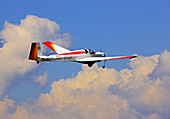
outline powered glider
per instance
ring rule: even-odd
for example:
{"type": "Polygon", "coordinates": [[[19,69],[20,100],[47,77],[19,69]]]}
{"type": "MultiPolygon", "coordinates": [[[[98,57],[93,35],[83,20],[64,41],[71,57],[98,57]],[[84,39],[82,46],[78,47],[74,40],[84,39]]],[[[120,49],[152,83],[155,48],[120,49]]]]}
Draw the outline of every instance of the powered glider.
{"type": "Polygon", "coordinates": [[[105,57],[105,53],[103,52],[94,52],[93,50],[89,49],[83,49],[71,51],[67,49],[57,45],[48,41],[41,43],[46,46],[55,52],[56,54],[51,55],[47,56],[42,55],[40,43],[38,42],[34,42],[31,44],[31,48],[29,56],[29,60],[33,60],[37,62],[37,65],[39,62],[50,61],[68,61],[77,62],[85,64],[88,64],[89,67],[92,67],[94,63],[99,62],[103,60],[104,61],[104,65],[103,68],[105,68],[105,64],[107,60],[125,59],[131,59],[136,57],[138,56],[123,56],[109,57],[105,57]]]}

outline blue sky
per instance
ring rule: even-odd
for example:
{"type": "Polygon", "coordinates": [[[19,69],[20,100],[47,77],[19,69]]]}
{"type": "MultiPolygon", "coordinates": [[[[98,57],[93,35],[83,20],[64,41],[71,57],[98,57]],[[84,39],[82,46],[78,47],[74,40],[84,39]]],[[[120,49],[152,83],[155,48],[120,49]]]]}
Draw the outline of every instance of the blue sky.
{"type": "MultiPolygon", "coordinates": [[[[71,49],[90,48],[96,51],[101,49],[108,55],[128,55],[137,54],[143,56],[150,56],[155,54],[159,54],[165,50],[165,49],[170,50],[169,43],[170,45],[170,0],[144,0],[140,1],[136,0],[109,0],[105,1],[101,0],[87,0],[83,1],[77,0],[49,0],[51,1],[43,0],[31,0],[27,1],[19,0],[12,1],[6,0],[1,0],[0,3],[1,4],[0,11],[0,30],[3,30],[5,21],[14,24],[20,24],[21,19],[23,19],[28,15],[33,15],[37,16],[41,18],[47,18],[60,24],[61,32],[68,32],[72,35],[73,41],[71,45],[71,49]]],[[[42,64],[41,70],[36,69],[39,74],[45,71],[48,71],[49,82],[46,86],[42,88],[37,85],[32,83],[26,79],[18,83],[17,82],[10,88],[8,96],[13,99],[18,103],[25,101],[31,97],[38,98],[40,93],[49,92],[50,90],[50,85],[53,81],[61,79],[70,78],[74,77],[81,69],[81,65],[76,63],[56,62],[58,63],[52,63],[42,64]]],[[[107,62],[106,67],[110,68],[114,68],[120,70],[128,67],[127,62],[130,62],[127,60],[122,60],[120,61],[113,61],[107,62]]],[[[99,67],[103,65],[103,63],[99,63],[99,67]]]]}
{"type": "Polygon", "coordinates": [[[71,33],[74,41],[72,45],[74,49],[75,48],[80,48],[89,47],[97,50],[102,48],[102,49],[106,50],[108,54],[118,55],[121,54],[131,54],[136,53],[140,55],[148,56],[157,53],[159,53],[165,49],[168,49],[169,40],[170,36],[169,33],[170,27],[170,21],[169,23],[170,16],[168,13],[170,12],[169,5],[170,4],[168,0],[158,1],[159,0],[139,1],[134,0],[126,1],[119,1],[109,0],[105,2],[101,1],[80,1],[76,0],[70,1],[35,1],[21,1],[23,0],[11,1],[1,0],[1,12],[0,19],[1,17],[0,25],[0,29],[2,29],[3,25],[6,20],[14,24],[19,24],[21,19],[23,19],[29,14],[47,18],[58,23],[61,27],[61,31],[71,33]]]}
{"type": "Polygon", "coordinates": [[[169,21],[170,17],[169,13],[170,11],[169,6],[170,2],[167,0],[160,1],[158,0],[140,1],[132,0],[128,1],[124,0],[123,1],[109,0],[104,2],[103,0],[93,1],[89,0],[85,1],[80,1],[76,0],[70,1],[58,1],[54,0],[50,1],[21,1],[23,0],[11,1],[1,0],[2,7],[0,8],[1,12],[0,17],[1,18],[0,25],[0,29],[2,29],[5,21],[15,24],[19,24],[21,19],[23,19],[29,14],[47,18],[58,23],[61,27],[61,31],[71,33],[73,38],[72,49],[88,47],[97,50],[103,49],[107,54],[113,55],[117,55],[132,54],[136,53],[140,55],[147,56],[154,54],[159,53],[165,49],[169,49],[170,35],[169,33],[170,29],[170,23],[169,21]]]}

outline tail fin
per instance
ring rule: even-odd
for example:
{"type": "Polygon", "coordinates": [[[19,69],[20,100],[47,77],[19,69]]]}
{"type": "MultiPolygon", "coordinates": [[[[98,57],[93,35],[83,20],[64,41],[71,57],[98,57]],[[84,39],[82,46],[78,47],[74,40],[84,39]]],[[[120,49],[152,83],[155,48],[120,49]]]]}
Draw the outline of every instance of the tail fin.
{"type": "Polygon", "coordinates": [[[41,54],[41,50],[40,43],[38,42],[33,42],[31,46],[31,48],[29,56],[29,60],[33,60],[38,61],[38,56],[42,55],[41,54]]]}
{"type": "Polygon", "coordinates": [[[67,49],[57,45],[48,41],[41,43],[45,45],[55,52],[59,53],[57,54],[66,53],[70,52],[71,51],[67,49]]]}

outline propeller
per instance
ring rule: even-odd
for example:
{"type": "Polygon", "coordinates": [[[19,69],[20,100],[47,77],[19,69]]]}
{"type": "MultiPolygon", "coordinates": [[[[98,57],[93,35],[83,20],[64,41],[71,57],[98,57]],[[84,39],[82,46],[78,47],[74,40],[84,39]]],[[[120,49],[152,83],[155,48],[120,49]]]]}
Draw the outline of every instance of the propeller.
{"type": "Polygon", "coordinates": [[[99,52],[103,52],[103,49],[100,49],[99,52]]]}
{"type": "MultiPolygon", "coordinates": [[[[102,66],[103,70],[106,66],[105,67],[106,63],[106,60],[104,60],[104,65],[102,66]]],[[[100,49],[99,52],[103,52],[103,49],[100,49]]],[[[105,54],[104,57],[106,56],[105,54]]]]}
{"type": "MultiPolygon", "coordinates": [[[[106,60],[104,60],[104,64],[102,68],[104,69],[106,66],[105,67],[106,63],[106,60]]],[[[100,52],[103,52],[102,48],[101,50],[100,48],[100,52]]],[[[104,58],[106,56],[104,53],[104,58]]]]}

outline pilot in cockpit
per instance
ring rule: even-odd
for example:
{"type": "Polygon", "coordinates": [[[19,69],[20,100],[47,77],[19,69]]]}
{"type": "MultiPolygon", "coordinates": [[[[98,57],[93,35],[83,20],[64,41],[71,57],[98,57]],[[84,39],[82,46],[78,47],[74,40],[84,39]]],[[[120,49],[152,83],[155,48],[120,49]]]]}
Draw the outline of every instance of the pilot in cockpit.
{"type": "Polygon", "coordinates": [[[95,52],[93,50],[89,49],[85,49],[85,53],[88,54],[95,54],[95,52]]]}

